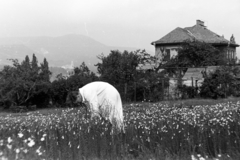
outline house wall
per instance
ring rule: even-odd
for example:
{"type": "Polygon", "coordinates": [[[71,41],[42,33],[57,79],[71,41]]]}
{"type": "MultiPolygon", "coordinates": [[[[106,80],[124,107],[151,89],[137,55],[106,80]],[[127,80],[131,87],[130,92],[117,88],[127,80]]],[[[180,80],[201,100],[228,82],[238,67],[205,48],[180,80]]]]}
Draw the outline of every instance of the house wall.
{"type": "Polygon", "coordinates": [[[183,83],[182,84],[190,87],[193,86],[194,87],[198,87],[202,86],[202,84],[204,80],[204,78],[197,80],[194,78],[193,79],[183,80],[183,83]]]}
{"type": "Polygon", "coordinates": [[[227,60],[228,59],[229,60],[237,58],[236,57],[236,47],[228,46],[230,47],[226,46],[213,46],[220,50],[220,52],[224,53],[224,54],[227,60]]]}
{"type": "Polygon", "coordinates": [[[227,50],[226,53],[227,60],[228,59],[235,59],[236,57],[236,48],[234,47],[229,47],[225,50],[227,50]]]}
{"type": "MultiPolygon", "coordinates": [[[[155,57],[159,59],[158,60],[162,61],[166,61],[170,60],[170,59],[178,54],[178,49],[182,46],[178,45],[156,45],[155,48],[155,57]]],[[[236,47],[228,46],[230,47],[226,46],[213,46],[220,50],[220,52],[223,52],[227,59],[232,60],[230,59],[235,59],[236,57],[236,47]]]]}
{"type": "Polygon", "coordinates": [[[169,87],[168,91],[169,89],[168,93],[169,91],[168,95],[169,93],[168,97],[171,99],[175,99],[179,98],[177,87],[178,80],[174,78],[170,78],[169,81],[169,87]]]}
{"type": "Polygon", "coordinates": [[[177,55],[178,53],[178,48],[181,46],[177,45],[156,45],[155,48],[155,57],[159,59],[158,60],[168,61],[171,58],[177,55]]]}

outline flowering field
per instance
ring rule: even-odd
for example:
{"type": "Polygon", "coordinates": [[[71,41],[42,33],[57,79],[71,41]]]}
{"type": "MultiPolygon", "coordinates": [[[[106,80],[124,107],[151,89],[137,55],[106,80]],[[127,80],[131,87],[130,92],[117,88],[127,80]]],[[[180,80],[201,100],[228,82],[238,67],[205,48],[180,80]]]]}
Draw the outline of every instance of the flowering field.
{"type": "Polygon", "coordinates": [[[45,160],[53,159],[66,160],[77,159],[103,159],[169,159],[194,159],[194,157],[217,157],[220,159],[234,159],[240,156],[240,102],[229,103],[220,103],[216,105],[210,105],[196,106],[192,108],[181,106],[181,108],[175,107],[171,107],[166,104],[156,103],[148,103],[130,104],[124,106],[124,114],[126,134],[116,133],[112,133],[110,124],[103,120],[97,119],[89,120],[89,116],[84,109],[79,108],[57,109],[46,110],[44,114],[42,111],[31,112],[23,114],[10,114],[0,117],[0,159],[47,159],[45,160]]]}

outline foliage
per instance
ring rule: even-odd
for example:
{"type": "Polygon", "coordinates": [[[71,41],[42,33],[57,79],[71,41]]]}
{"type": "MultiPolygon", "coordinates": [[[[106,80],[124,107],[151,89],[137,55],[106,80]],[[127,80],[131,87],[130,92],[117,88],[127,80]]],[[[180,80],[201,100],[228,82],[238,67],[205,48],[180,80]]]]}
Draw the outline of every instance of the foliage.
{"type": "Polygon", "coordinates": [[[21,64],[20,64],[17,59],[10,59],[14,65],[10,66],[4,66],[4,69],[0,73],[0,100],[6,107],[10,107],[12,105],[18,105],[16,106],[24,105],[26,106],[35,104],[39,107],[48,103],[50,84],[49,79],[50,73],[48,69],[48,64],[46,58],[40,68],[37,63],[37,59],[34,53],[31,64],[29,58],[27,55],[21,64]]]}
{"type": "Polygon", "coordinates": [[[142,100],[147,99],[153,101],[161,100],[160,99],[162,91],[161,87],[162,79],[164,79],[164,75],[160,73],[157,73],[157,69],[154,68],[150,69],[140,69],[146,65],[152,65],[156,59],[152,56],[148,54],[145,50],[139,50],[132,52],[125,51],[121,53],[121,52],[117,50],[112,52],[107,56],[101,55],[97,57],[102,61],[96,65],[100,76],[100,80],[108,82],[116,87],[124,101],[142,100]]]}
{"type": "Polygon", "coordinates": [[[185,70],[190,67],[194,67],[213,66],[224,65],[228,63],[225,59],[224,53],[221,52],[217,49],[208,43],[202,42],[196,40],[194,41],[187,41],[182,45],[178,51],[178,55],[175,55],[177,56],[171,58],[169,62],[168,62],[163,66],[170,72],[175,72],[177,67],[181,68],[185,68],[185,70]]]}
{"type": "MultiPolygon", "coordinates": [[[[222,53],[217,49],[211,45],[206,43],[195,40],[196,41],[185,41],[185,42],[178,51],[178,55],[172,57],[169,61],[162,65],[165,69],[169,76],[176,75],[180,78],[187,70],[187,68],[197,67],[216,66],[227,66],[225,67],[220,67],[220,69],[210,76],[204,77],[205,79],[203,84],[201,88],[201,96],[207,98],[220,98],[226,97],[231,95],[238,96],[239,94],[236,88],[239,88],[239,83],[236,77],[238,73],[237,69],[233,67],[227,67],[229,65],[234,64],[236,60],[228,61],[225,56],[223,51],[222,53]],[[233,70],[230,68],[234,68],[233,70]]],[[[193,98],[197,94],[197,90],[191,87],[182,86],[182,82],[179,78],[178,85],[178,89],[184,97],[189,97],[193,98]]]]}
{"type": "Polygon", "coordinates": [[[148,101],[155,102],[163,99],[165,95],[164,94],[164,89],[166,89],[169,85],[169,79],[164,76],[165,75],[154,70],[146,71],[139,70],[137,76],[137,88],[138,96],[137,94],[138,99],[136,100],[144,101],[148,101]],[[139,91],[140,89],[140,93],[139,91]]]}
{"type": "Polygon", "coordinates": [[[178,89],[181,93],[181,98],[184,99],[195,98],[196,94],[197,96],[197,91],[195,87],[183,85],[179,85],[178,88],[178,89]]]}
{"type": "Polygon", "coordinates": [[[211,73],[208,76],[206,73],[205,78],[200,90],[200,95],[203,97],[208,97],[216,99],[219,98],[225,98],[229,96],[239,96],[240,94],[239,92],[240,88],[240,82],[238,78],[240,71],[238,67],[228,66],[222,66],[224,67],[219,67],[215,72],[211,73]]]}
{"type": "Polygon", "coordinates": [[[238,159],[240,154],[239,127],[240,118],[239,113],[240,108],[239,102],[235,103],[227,102],[229,103],[221,103],[214,105],[200,105],[196,106],[192,109],[182,106],[182,108],[172,107],[165,104],[155,103],[143,103],[129,104],[124,107],[124,112],[125,134],[110,133],[111,129],[108,122],[98,118],[90,119],[88,113],[83,109],[72,108],[64,109],[58,109],[34,112],[27,114],[22,113],[21,116],[13,114],[6,116],[0,116],[0,122],[2,125],[0,129],[1,134],[0,137],[1,153],[0,158],[17,159],[67,159],[71,160],[78,159],[171,159],[191,159],[191,156],[201,155],[205,159],[211,159],[215,158],[224,159],[238,159]]]}
{"type": "Polygon", "coordinates": [[[90,82],[97,81],[98,79],[98,77],[92,72],[89,69],[84,62],[78,67],[75,67],[74,69],[74,73],[68,77],[66,77],[58,76],[58,79],[52,82],[51,95],[52,100],[55,105],[57,106],[61,106],[65,105],[66,99],[69,91],[78,91],[78,89],[90,82]]]}
{"type": "Polygon", "coordinates": [[[128,53],[130,52],[124,51],[122,54],[120,51],[116,50],[117,51],[111,51],[111,53],[106,57],[103,55],[98,56],[98,58],[103,62],[97,64],[98,73],[101,75],[101,79],[102,79],[114,85],[127,83],[128,82],[134,80],[136,72],[136,67],[137,67],[139,63],[139,59],[138,52],[133,53],[133,52],[128,53]]]}
{"type": "Polygon", "coordinates": [[[49,82],[51,73],[49,70],[49,66],[47,61],[46,58],[44,58],[43,63],[40,64],[41,66],[40,70],[41,68],[40,77],[43,79],[40,79],[46,82],[49,82]]]}

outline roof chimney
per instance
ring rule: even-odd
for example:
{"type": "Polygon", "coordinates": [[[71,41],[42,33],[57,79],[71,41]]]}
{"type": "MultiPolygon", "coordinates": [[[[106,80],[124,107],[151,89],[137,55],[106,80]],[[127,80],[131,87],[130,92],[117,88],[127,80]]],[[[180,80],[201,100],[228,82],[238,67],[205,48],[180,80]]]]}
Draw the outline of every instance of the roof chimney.
{"type": "Polygon", "coordinates": [[[205,26],[204,25],[204,21],[198,20],[197,19],[196,24],[204,27],[207,27],[205,26]]]}

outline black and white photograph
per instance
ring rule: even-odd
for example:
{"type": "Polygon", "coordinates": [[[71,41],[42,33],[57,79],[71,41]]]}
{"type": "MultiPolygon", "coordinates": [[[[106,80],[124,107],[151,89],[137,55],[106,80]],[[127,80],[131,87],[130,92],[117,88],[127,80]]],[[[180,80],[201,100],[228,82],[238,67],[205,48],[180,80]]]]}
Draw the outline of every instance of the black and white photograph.
{"type": "Polygon", "coordinates": [[[240,160],[240,4],[239,0],[88,0],[0,0],[0,160],[240,160]]]}

